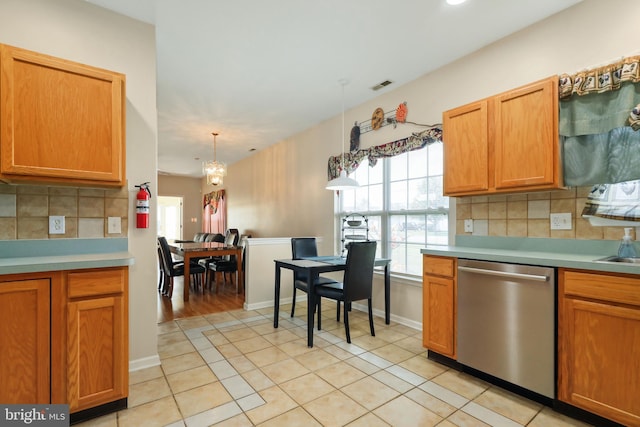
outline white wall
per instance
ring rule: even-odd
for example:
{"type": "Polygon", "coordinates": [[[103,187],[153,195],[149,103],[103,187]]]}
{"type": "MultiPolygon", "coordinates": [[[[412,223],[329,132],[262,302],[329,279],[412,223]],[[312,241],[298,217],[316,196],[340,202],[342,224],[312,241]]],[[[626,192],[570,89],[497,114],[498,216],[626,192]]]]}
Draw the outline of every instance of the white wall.
{"type": "MultiPolygon", "coordinates": [[[[352,122],[367,120],[378,106],[389,112],[405,100],[408,104],[408,120],[425,124],[441,123],[442,111],[555,74],[569,73],[638,53],[636,30],[640,21],[640,3],[636,0],[610,0],[606,2],[595,0],[586,0],[575,6],[401,87],[390,89],[371,101],[346,111],[345,118],[347,138],[352,122]]],[[[258,237],[272,237],[313,235],[325,238],[323,246],[319,246],[319,253],[332,253],[334,233],[334,193],[324,189],[327,179],[327,161],[329,156],[339,154],[341,147],[341,116],[338,115],[230,166],[225,183],[228,199],[228,215],[240,229],[252,229],[258,237]]],[[[421,323],[421,288],[415,283],[403,283],[394,279],[392,285],[392,314],[421,323]]],[[[403,138],[420,128],[409,125],[400,125],[395,129],[389,126],[361,135],[361,147],[365,148],[403,138]]],[[[335,103],[340,106],[341,88],[336,83],[335,103]]],[[[358,85],[367,85],[371,82],[351,82],[345,89],[358,85]]],[[[376,309],[380,310],[383,299],[374,297],[376,309]]]]}
{"type": "MultiPolygon", "coordinates": [[[[80,0],[1,0],[0,5],[0,43],[11,45],[126,74],[126,107],[127,173],[130,205],[129,218],[135,218],[135,184],[149,181],[154,195],[157,188],[157,123],[155,81],[155,34],[152,26],[115,14],[80,0]]],[[[135,229],[135,221],[129,221],[128,239],[129,250],[135,258],[135,264],[130,267],[130,346],[130,361],[133,367],[157,363],[156,304],[156,286],[157,280],[155,230],[157,208],[154,196],[151,200],[151,229],[135,229]]]]}

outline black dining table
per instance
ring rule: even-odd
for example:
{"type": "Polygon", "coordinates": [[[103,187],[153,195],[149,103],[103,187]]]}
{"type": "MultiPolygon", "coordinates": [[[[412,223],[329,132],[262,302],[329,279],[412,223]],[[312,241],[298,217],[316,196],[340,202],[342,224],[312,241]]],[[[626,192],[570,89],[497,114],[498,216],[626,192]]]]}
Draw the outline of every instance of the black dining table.
{"type": "MultiPolygon", "coordinates": [[[[275,284],[274,307],[274,328],[278,328],[281,275],[281,270],[284,268],[300,273],[303,277],[307,277],[307,281],[310,285],[307,294],[307,329],[308,347],[313,347],[314,308],[316,304],[316,296],[313,290],[313,284],[317,278],[321,273],[325,273],[345,270],[346,266],[346,257],[336,256],[318,256],[314,257],[306,257],[302,259],[284,259],[274,260],[275,264],[275,284]]],[[[384,267],[385,321],[386,325],[390,323],[390,273],[389,269],[390,259],[382,258],[376,258],[374,262],[374,267],[384,267]]]]}

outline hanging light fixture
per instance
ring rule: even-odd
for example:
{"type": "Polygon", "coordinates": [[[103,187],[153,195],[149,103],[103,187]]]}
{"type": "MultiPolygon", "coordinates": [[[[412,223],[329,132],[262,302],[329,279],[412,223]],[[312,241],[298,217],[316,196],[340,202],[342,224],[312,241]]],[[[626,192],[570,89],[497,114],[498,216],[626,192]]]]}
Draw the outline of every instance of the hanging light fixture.
{"type": "Polygon", "coordinates": [[[343,79],[338,82],[342,85],[342,146],[340,171],[340,175],[327,183],[326,189],[331,190],[350,190],[359,187],[358,182],[354,179],[348,177],[344,165],[345,128],[345,117],[344,94],[344,87],[348,82],[347,80],[343,79]]]}
{"type": "Polygon", "coordinates": [[[226,164],[217,161],[216,154],[216,138],[218,133],[213,132],[212,134],[214,138],[214,156],[213,161],[210,161],[203,164],[203,171],[206,175],[207,181],[207,185],[211,185],[216,186],[223,184],[223,177],[226,176],[227,172],[226,164]]]}

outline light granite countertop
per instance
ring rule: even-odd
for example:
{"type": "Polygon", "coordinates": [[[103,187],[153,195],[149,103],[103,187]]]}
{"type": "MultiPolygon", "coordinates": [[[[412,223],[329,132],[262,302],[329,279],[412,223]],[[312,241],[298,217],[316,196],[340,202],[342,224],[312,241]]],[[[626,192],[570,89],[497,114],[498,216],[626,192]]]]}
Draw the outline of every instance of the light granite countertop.
{"type": "Polygon", "coordinates": [[[422,254],[445,256],[470,259],[545,266],[570,268],[640,275],[640,264],[600,262],[594,261],[602,258],[616,254],[619,243],[615,241],[556,239],[456,236],[456,245],[450,246],[428,245],[421,250],[422,254]]]}
{"type": "Polygon", "coordinates": [[[134,265],[134,256],[128,252],[128,242],[126,238],[113,238],[111,239],[67,239],[33,240],[0,241],[0,275],[36,272],[68,270],[91,268],[98,268],[134,265]]]}

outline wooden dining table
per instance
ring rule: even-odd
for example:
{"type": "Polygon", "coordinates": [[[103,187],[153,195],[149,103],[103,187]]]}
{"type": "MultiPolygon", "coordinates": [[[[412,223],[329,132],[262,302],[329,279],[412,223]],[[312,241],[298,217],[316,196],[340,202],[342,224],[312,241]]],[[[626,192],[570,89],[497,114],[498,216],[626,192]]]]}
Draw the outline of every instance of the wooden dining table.
{"type": "MultiPolygon", "coordinates": [[[[334,256],[318,256],[316,257],[306,257],[303,259],[286,259],[274,260],[275,264],[274,317],[274,328],[278,328],[281,273],[281,269],[288,269],[303,275],[311,285],[307,295],[307,331],[308,347],[313,347],[313,334],[314,318],[313,313],[316,302],[315,292],[313,290],[313,284],[319,275],[323,273],[346,270],[346,257],[334,256]]],[[[390,276],[389,265],[391,260],[386,258],[376,258],[374,262],[374,267],[384,267],[385,324],[390,324],[390,276]]]]}
{"type": "Polygon", "coordinates": [[[239,294],[241,290],[240,284],[243,283],[242,255],[243,249],[241,246],[231,246],[216,242],[177,242],[174,240],[168,240],[168,244],[171,252],[183,258],[184,260],[184,290],[183,297],[184,301],[189,301],[189,283],[188,279],[190,274],[190,261],[194,258],[219,257],[227,255],[235,255],[237,264],[236,281],[236,287],[239,294]]]}

